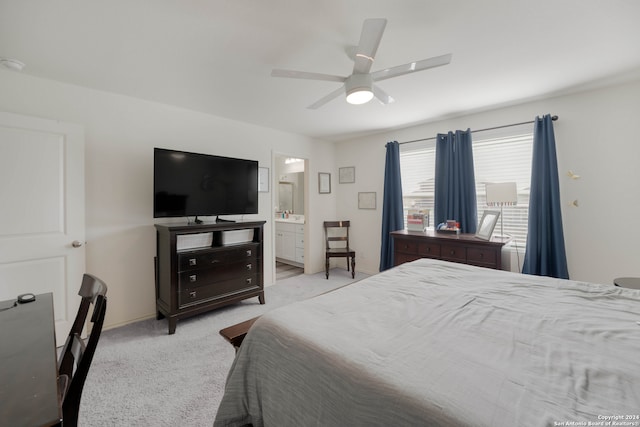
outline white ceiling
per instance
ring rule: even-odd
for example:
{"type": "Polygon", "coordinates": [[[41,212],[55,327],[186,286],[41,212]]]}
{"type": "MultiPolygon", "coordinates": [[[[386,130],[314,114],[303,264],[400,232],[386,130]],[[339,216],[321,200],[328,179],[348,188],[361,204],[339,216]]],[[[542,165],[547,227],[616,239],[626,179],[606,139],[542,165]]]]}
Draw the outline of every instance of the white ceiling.
{"type": "Polygon", "coordinates": [[[640,75],[640,1],[632,0],[465,0],[116,0],[102,1],[72,0],[0,0],[0,57],[11,57],[26,63],[25,74],[164,103],[258,125],[329,140],[337,140],[519,102],[640,75]],[[305,108],[341,85],[334,82],[274,78],[269,75],[273,67],[348,76],[353,66],[344,49],[358,43],[363,20],[381,17],[389,19],[372,71],[452,52],[454,56],[450,65],[380,82],[379,86],[397,100],[386,106],[374,101],[362,106],[348,105],[342,96],[316,111],[305,108]]]}

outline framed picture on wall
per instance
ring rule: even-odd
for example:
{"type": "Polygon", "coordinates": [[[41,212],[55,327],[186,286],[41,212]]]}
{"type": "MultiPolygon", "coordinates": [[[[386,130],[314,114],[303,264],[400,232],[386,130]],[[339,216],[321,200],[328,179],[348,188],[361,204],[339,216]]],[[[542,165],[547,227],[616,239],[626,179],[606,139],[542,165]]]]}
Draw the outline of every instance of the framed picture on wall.
{"type": "Polygon", "coordinates": [[[376,192],[358,192],[358,209],[376,209],[376,192]]]}
{"type": "Polygon", "coordinates": [[[339,168],[339,183],[355,183],[355,167],[341,167],[343,168],[339,168]]]}
{"type": "Polygon", "coordinates": [[[325,173],[321,172],[318,175],[319,194],[326,194],[331,193],[331,177],[330,173],[325,173]]]}

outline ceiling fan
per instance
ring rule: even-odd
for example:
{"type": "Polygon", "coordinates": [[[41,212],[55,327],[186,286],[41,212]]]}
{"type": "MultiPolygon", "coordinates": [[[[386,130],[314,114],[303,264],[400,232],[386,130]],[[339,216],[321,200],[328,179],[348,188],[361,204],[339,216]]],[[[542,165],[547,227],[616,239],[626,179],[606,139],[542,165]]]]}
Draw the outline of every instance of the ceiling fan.
{"type": "Polygon", "coordinates": [[[348,54],[354,61],[354,66],[352,74],[346,77],[318,73],[278,69],[273,69],[270,76],[277,77],[343,82],[342,86],[309,106],[308,109],[317,109],[346,92],[346,101],[352,104],[363,104],[370,101],[374,96],[383,104],[389,104],[395,100],[374,83],[382,80],[449,64],[451,60],[452,54],[447,54],[397,66],[373,72],[370,71],[387,22],[384,18],[365,20],[363,26],[358,46],[347,49],[348,54]]]}

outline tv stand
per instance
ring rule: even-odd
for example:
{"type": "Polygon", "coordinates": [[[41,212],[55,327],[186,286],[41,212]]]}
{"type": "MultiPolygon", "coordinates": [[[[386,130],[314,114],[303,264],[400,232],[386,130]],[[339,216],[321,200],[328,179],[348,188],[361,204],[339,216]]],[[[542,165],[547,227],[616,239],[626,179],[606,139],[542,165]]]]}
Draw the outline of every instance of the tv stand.
{"type": "Polygon", "coordinates": [[[263,228],[266,221],[248,221],[246,222],[227,222],[206,224],[166,225],[156,224],[157,239],[156,274],[156,305],[157,319],[168,318],[168,334],[174,334],[178,320],[202,313],[249,298],[257,296],[260,304],[265,304],[263,281],[263,228]],[[244,236],[238,239],[238,235],[244,236]]]}

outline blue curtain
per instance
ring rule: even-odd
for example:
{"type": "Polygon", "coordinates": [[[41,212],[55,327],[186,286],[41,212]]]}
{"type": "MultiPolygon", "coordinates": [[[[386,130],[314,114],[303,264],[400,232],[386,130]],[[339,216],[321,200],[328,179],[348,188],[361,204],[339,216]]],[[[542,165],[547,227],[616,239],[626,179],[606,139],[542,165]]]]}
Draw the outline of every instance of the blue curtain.
{"type": "Polygon", "coordinates": [[[477,228],[477,206],[471,132],[468,128],[467,131],[448,132],[448,134],[438,134],[436,140],[435,191],[434,226],[447,220],[455,220],[460,223],[461,233],[475,233],[477,228]]]}
{"type": "Polygon", "coordinates": [[[544,276],[569,279],[566,257],[563,232],[555,140],[552,119],[550,115],[546,115],[542,118],[536,117],[534,127],[534,133],[530,198],[529,202],[528,233],[525,257],[523,267],[523,273],[544,276]]]}
{"type": "Polygon", "coordinates": [[[379,270],[384,271],[394,266],[393,241],[389,233],[393,231],[401,230],[404,228],[402,192],[399,149],[399,143],[395,141],[386,144],[386,155],[384,181],[384,192],[383,197],[381,249],[379,270]]]}

